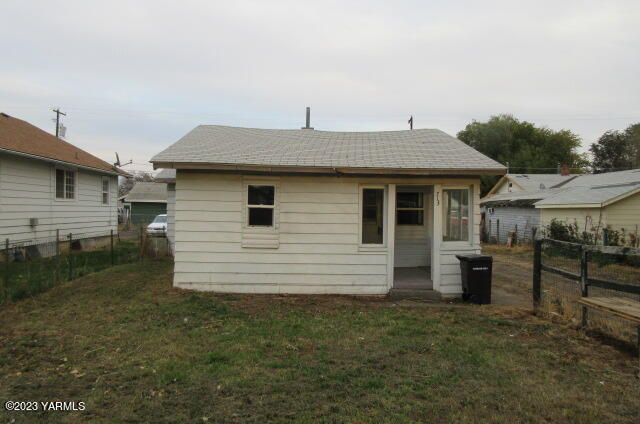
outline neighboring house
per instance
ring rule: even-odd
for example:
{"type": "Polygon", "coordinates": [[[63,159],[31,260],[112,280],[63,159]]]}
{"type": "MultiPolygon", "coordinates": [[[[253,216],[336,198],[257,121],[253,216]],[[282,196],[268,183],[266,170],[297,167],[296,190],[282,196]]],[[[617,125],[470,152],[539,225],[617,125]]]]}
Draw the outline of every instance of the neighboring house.
{"type": "Polygon", "coordinates": [[[154,168],[177,168],[175,191],[175,254],[174,285],[178,287],[226,292],[269,293],[328,293],[382,295],[393,289],[434,290],[445,296],[458,296],[461,292],[460,268],[455,254],[480,252],[479,175],[504,174],[505,168],[457,139],[435,129],[377,132],[329,132],[310,129],[292,130],[251,129],[220,126],[198,126],[172,146],[152,158],[154,168]]]}
{"type": "Polygon", "coordinates": [[[569,174],[569,169],[563,168],[563,173],[555,174],[507,174],[502,177],[485,197],[485,199],[494,195],[511,193],[526,192],[536,192],[559,187],[571,180],[579,176],[575,174],[569,174]]]}
{"type": "MultiPolygon", "coordinates": [[[[518,231],[518,238],[530,239],[531,229],[545,227],[554,219],[577,226],[580,232],[586,231],[597,235],[602,242],[602,229],[614,230],[624,234],[627,244],[637,244],[640,221],[640,169],[598,174],[585,174],[571,175],[558,183],[542,190],[517,191],[498,194],[498,190],[492,190],[493,194],[488,195],[481,202],[486,212],[484,232],[492,239],[497,239],[499,233],[499,242],[505,242],[508,232],[518,231]]],[[[528,175],[533,180],[537,179],[536,175],[528,175]]]]}
{"type": "Polygon", "coordinates": [[[158,215],[167,213],[167,184],[156,182],[136,182],[132,188],[122,199],[125,211],[125,215],[129,218],[131,224],[136,225],[144,225],[148,224],[158,215]]]}
{"type": "Polygon", "coordinates": [[[170,243],[171,252],[173,255],[175,240],[175,193],[176,169],[162,169],[154,178],[157,183],[167,183],[167,204],[166,208],[167,212],[167,237],[170,243]]]}
{"type": "Polygon", "coordinates": [[[59,232],[61,238],[72,232],[74,239],[103,236],[114,230],[117,234],[117,202],[118,176],[128,176],[125,172],[98,158],[22,120],[0,113],[0,237],[16,243],[32,243],[52,239],[59,232]]]}
{"type": "Polygon", "coordinates": [[[529,241],[540,226],[540,211],[533,206],[535,202],[550,194],[554,190],[576,177],[576,175],[570,175],[566,169],[563,174],[505,174],[481,201],[484,227],[483,231],[487,240],[506,243],[510,232],[516,233],[520,241],[529,241]]]}

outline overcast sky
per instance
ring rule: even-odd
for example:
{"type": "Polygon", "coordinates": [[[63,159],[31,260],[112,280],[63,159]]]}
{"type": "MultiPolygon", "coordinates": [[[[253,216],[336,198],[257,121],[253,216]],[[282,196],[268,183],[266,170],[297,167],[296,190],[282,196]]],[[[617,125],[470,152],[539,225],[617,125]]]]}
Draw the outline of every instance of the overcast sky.
{"type": "Polygon", "coordinates": [[[304,107],[312,106],[312,127],[324,130],[383,130],[406,129],[408,116],[413,113],[416,128],[439,128],[454,135],[473,119],[486,120],[491,114],[506,113],[554,129],[567,128],[582,136],[584,149],[607,129],[621,129],[640,120],[640,1],[396,1],[392,2],[326,1],[86,1],[3,1],[0,14],[0,110],[54,132],[52,107],[59,106],[66,112],[67,140],[112,163],[117,150],[122,160],[134,159],[129,170],[149,168],[148,159],[200,123],[269,128],[298,128],[304,124],[304,107]]]}

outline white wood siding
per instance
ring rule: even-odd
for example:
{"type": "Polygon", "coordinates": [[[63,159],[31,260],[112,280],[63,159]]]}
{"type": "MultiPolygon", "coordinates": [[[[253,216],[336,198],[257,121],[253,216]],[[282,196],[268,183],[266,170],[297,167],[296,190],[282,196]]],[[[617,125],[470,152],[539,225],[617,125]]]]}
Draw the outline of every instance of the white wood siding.
{"type": "Polygon", "coordinates": [[[601,208],[539,208],[541,214],[540,219],[543,227],[549,225],[553,219],[569,224],[577,224],[579,230],[583,231],[586,229],[588,231],[595,227],[606,228],[606,216],[601,208]]]}
{"type": "Polygon", "coordinates": [[[532,228],[540,226],[540,209],[530,208],[506,207],[493,207],[494,214],[485,213],[485,230],[491,239],[496,238],[499,230],[499,237],[498,239],[501,244],[507,243],[508,232],[515,232],[517,227],[518,240],[521,241],[531,240],[532,236],[532,228]]]}
{"type": "MultiPolygon", "coordinates": [[[[359,188],[361,184],[420,184],[427,185],[455,180],[420,179],[397,180],[386,178],[285,177],[275,178],[207,173],[190,173],[181,171],[177,174],[175,213],[175,264],[174,285],[184,288],[230,292],[265,293],[295,293],[386,294],[390,287],[389,275],[390,251],[387,247],[372,251],[361,247],[358,239],[359,229],[359,188]],[[244,223],[244,186],[247,182],[256,183],[276,184],[276,228],[266,231],[270,238],[277,238],[279,244],[274,248],[248,247],[243,241],[246,237],[247,229],[244,223]]],[[[451,282],[448,286],[453,291],[460,292],[459,281],[457,289],[451,282]]],[[[477,180],[468,180],[469,185],[477,180]]]]}
{"type": "Polygon", "coordinates": [[[175,183],[168,183],[167,186],[167,238],[168,238],[171,251],[173,253],[175,249],[175,183]]]}
{"type": "Polygon", "coordinates": [[[626,233],[635,233],[640,228],[640,192],[605,207],[606,223],[616,230],[620,231],[624,229],[626,233]]]}
{"type": "Polygon", "coordinates": [[[1,153],[0,158],[0,236],[2,240],[8,238],[12,241],[31,241],[54,237],[57,228],[62,236],[72,232],[76,236],[90,237],[107,234],[112,228],[117,233],[117,176],[110,177],[110,205],[102,205],[102,174],[76,169],[76,198],[71,200],[59,200],[55,198],[55,165],[43,161],[18,157],[1,153]],[[38,224],[33,229],[30,225],[30,218],[38,218],[38,224]]]}

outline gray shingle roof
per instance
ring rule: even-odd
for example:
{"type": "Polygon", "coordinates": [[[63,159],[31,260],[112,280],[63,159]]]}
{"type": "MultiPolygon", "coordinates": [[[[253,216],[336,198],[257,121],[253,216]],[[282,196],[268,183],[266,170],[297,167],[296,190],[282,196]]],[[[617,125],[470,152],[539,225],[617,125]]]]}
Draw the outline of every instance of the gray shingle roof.
{"type": "Polygon", "coordinates": [[[124,197],[123,201],[128,203],[131,202],[167,203],[167,184],[155,182],[137,182],[128,194],[124,197]]]}
{"type": "Polygon", "coordinates": [[[595,174],[581,174],[575,179],[567,183],[564,187],[591,187],[615,184],[628,183],[640,181],[640,169],[634,169],[630,170],[595,174]]]}
{"type": "Polygon", "coordinates": [[[423,129],[400,131],[370,132],[333,132],[303,129],[299,130],[257,129],[209,125],[201,125],[192,130],[177,142],[151,159],[155,163],[173,163],[176,167],[180,163],[196,163],[273,166],[398,169],[451,170],[476,170],[500,172],[504,170],[504,166],[480,153],[461,141],[437,129],[423,129]]]}
{"type": "Polygon", "coordinates": [[[176,169],[164,168],[166,169],[161,169],[154,177],[155,181],[159,182],[168,183],[174,183],[176,178],[176,169]]]}
{"type": "Polygon", "coordinates": [[[538,191],[552,188],[560,184],[565,184],[576,177],[576,175],[566,175],[566,176],[559,174],[508,174],[507,177],[521,187],[526,191],[538,191]]]}
{"type": "Polygon", "coordinates": [[[487,206],[498,205],[520,205],[525,204],[532,205],[536,202],[563,191],[566,189],[559,188],[557,189],[553,189],[529,191],[518,191],[507,193],[496,194],[484,199],[482,199],[480,203],[487,206]]]}
{"type": "Polygon", "coordinates": [[[547,197],[537,202],[536,206],[556,205],[585,204],[603,204],[629,192],[640,189],[640,181],[635,182],[591,187],[578,186],[580,187],[569,187],[556,194],[547,197]]]}
{"type": "Polygon", "coordinates": [[[494,195],[480,202],[488,206],[495,204],[507,205],[510,203],[515,205],[527,200],[531,201],[535,200],[535,206],[552,207],[559,207],[576,204],[593,205],[601,205],[627,193],[640,189],[640,169],[597,174],[573,174],[571,179],[555,187],[544,190],[537,190],[519,191],[494,195]]]}

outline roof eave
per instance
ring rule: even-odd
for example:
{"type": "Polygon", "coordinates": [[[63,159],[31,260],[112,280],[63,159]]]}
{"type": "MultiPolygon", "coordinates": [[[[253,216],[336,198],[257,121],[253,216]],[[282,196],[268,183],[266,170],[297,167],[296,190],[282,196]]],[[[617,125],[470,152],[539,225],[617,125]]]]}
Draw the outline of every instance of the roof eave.
{"type": "Polygon", "coordinates": [[[95,172],[117,176],[129,177],[132,175],[120,169],[116,168],[119,171],[109,171],[102,169],[60,160],[31,154],[14,150],[3,148],[0,147],[0,152],[19,156],[37,160],[41,160],[43,161],[66,166],[71,166],[95,172]]]}
{"type": "Polygon", "coordinates": [[[601,203],[574,203],[572,204],[535,204],[535,208],[546,209],[563,209],[568,208],[566,209],[573,208],[600,208],[604,205],[601,203]]]}
{"type": "Polygon", "coordinates": [[[159,199],[134,199],[132,200],[124,198],[125,199],[122,199],[124,203],[167,203],[166,199],[163,200],[159,199]]]}
{"type": "Polygon", "coordinates": [[[154,169],[165,168],[199,170],[209,170],[239,172],[293,173],[306,174],[311,173],[333,175],[339,174],[360,175],[369,175],[373,174],[386,175],[504,175],[507,168],[471,169],[425,169],[393,168],[370,168],[352,167],[300,166],[227,164],[199,163],[179,162],[152,161],[154,169]]]}
{"type": "Polygon", "coordinates": [[[634,190],[631,190],[627,192],[603,202],[602,206],[607,206],[624,199],[638,193],[640,193],[640,187],[634,190]]]}

